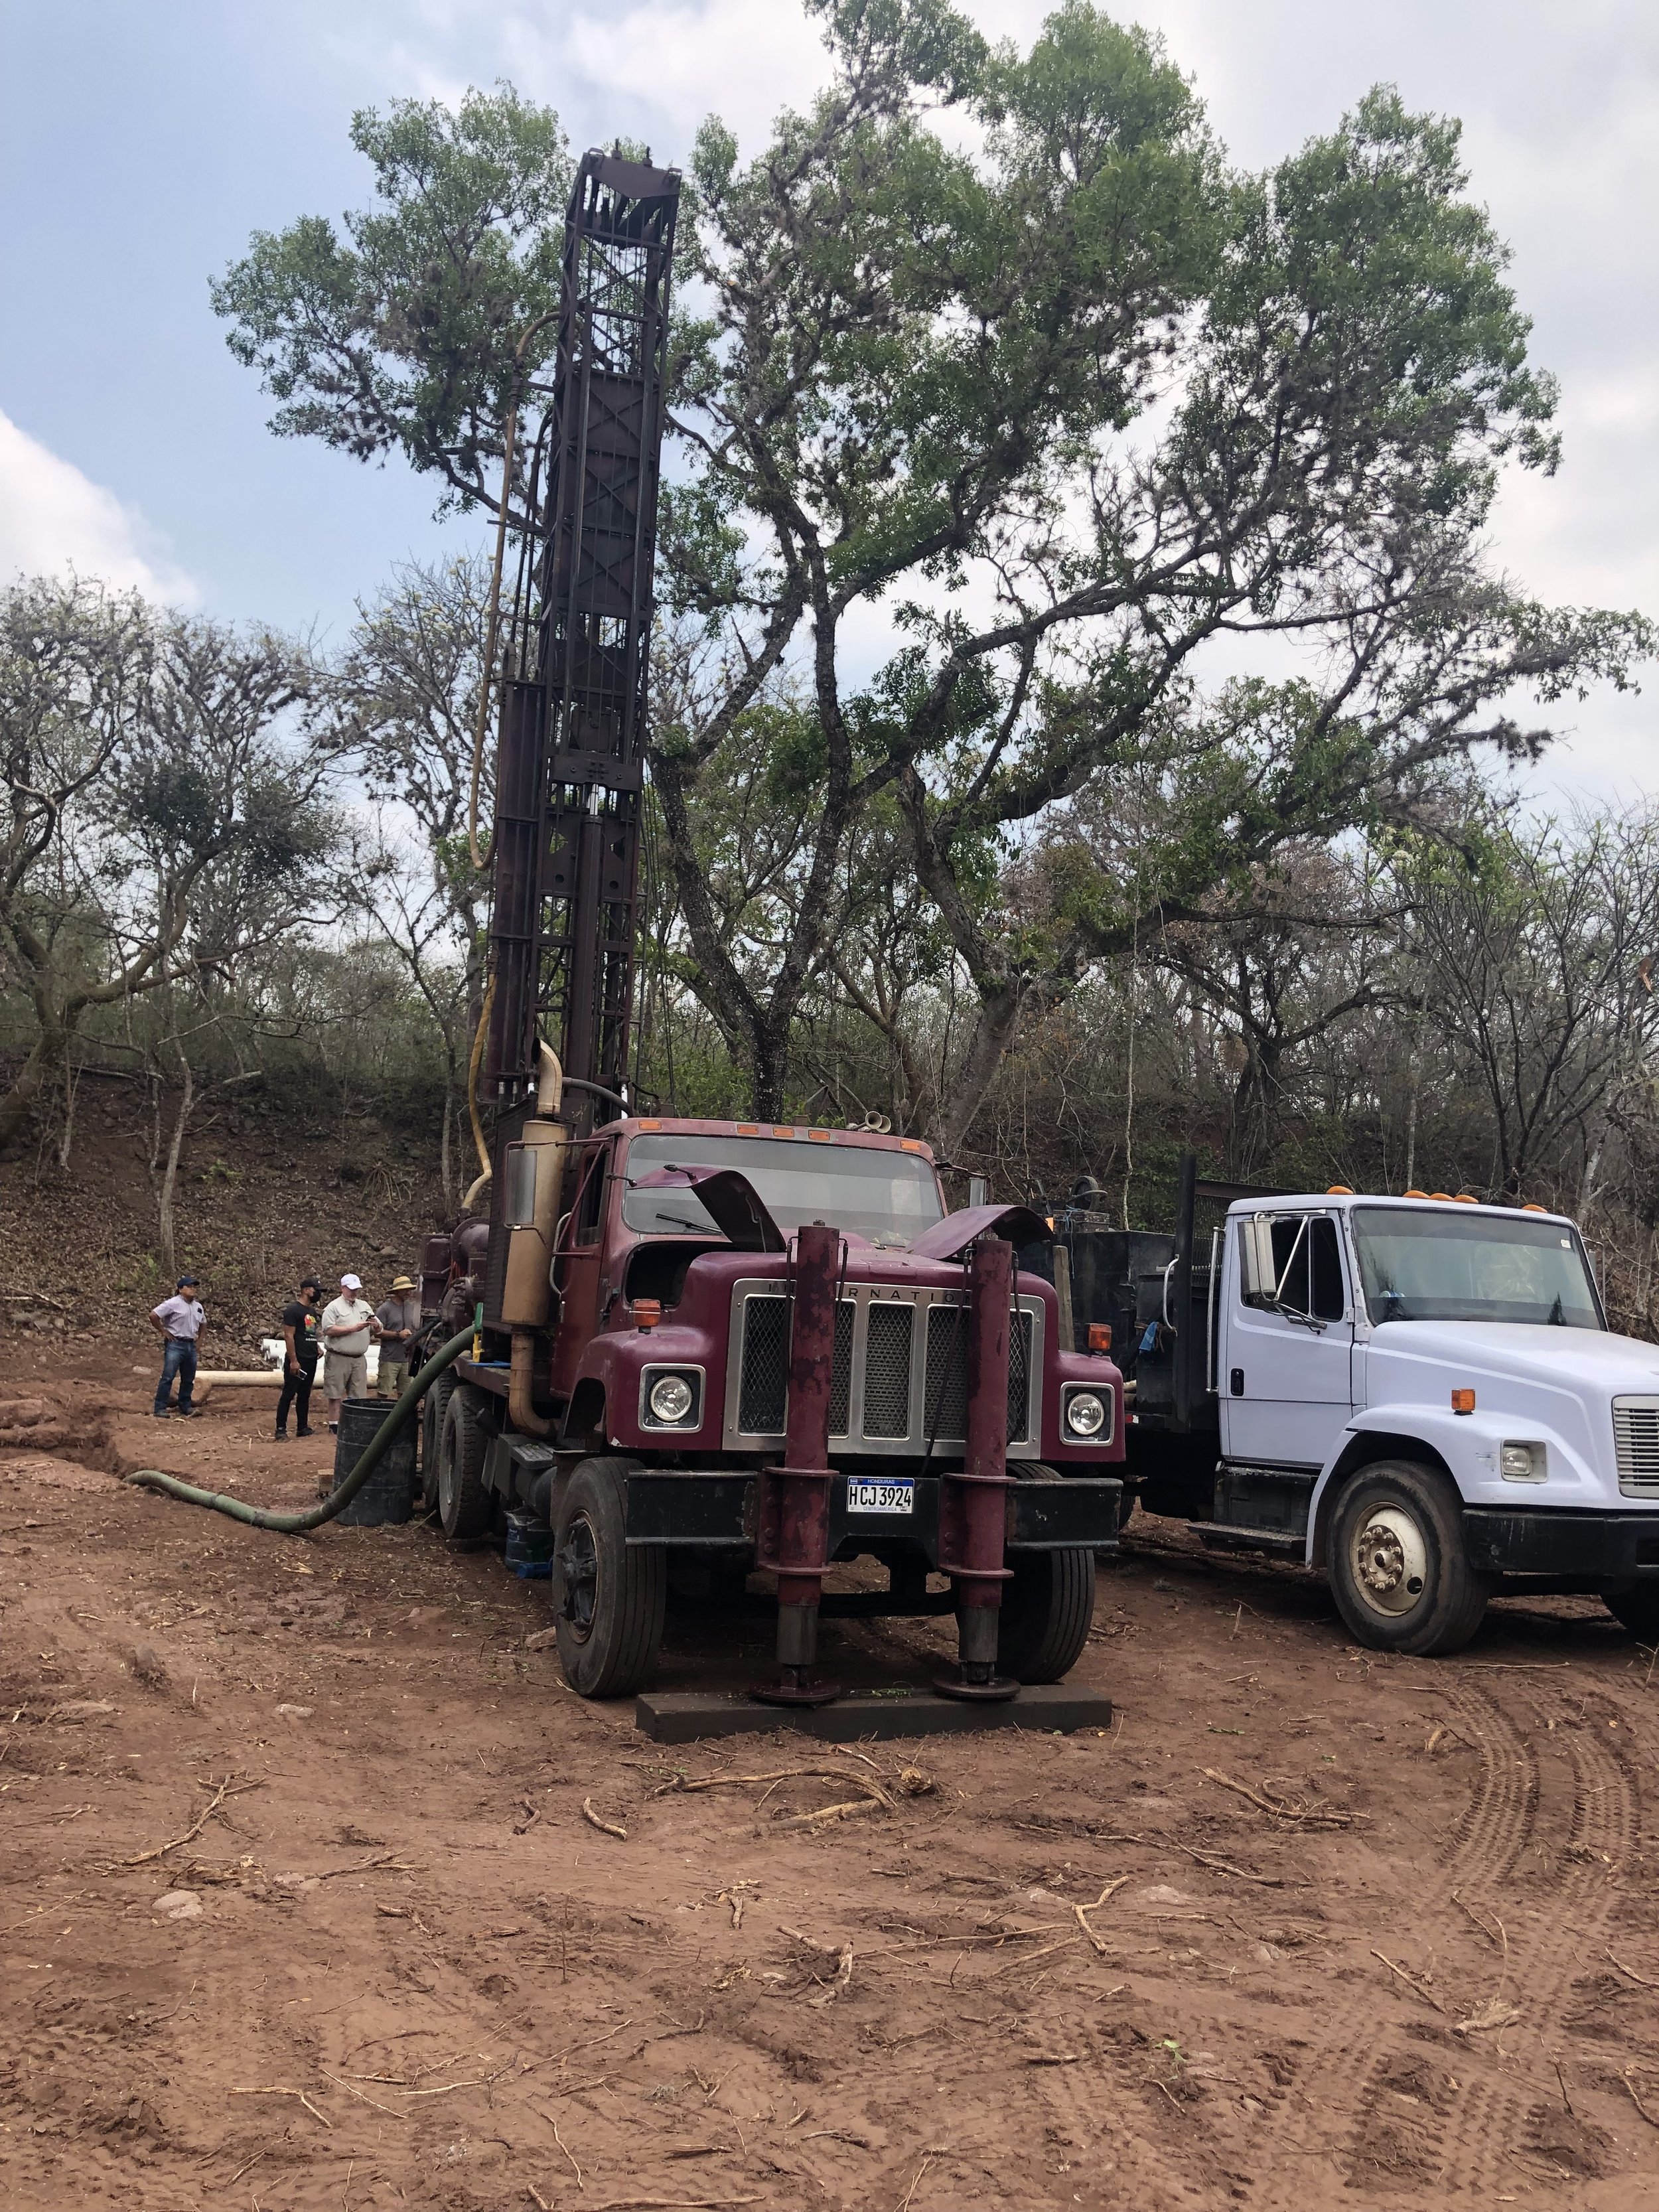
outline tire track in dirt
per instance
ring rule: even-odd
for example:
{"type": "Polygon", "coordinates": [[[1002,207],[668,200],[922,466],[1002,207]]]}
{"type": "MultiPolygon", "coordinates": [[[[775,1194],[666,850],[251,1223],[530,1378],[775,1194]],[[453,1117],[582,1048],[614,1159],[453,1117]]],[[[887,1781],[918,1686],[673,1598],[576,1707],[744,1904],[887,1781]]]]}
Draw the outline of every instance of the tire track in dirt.
{"type": "MultiPolygon", "coordinates": [[[[1464,2133],[1462,2114],[1436,2109],[1436,2086],[1423,2046],[1379,2024],[1377,1991],[1368,1986],[1354,1996],[1341,1993],[1320,2026],[1316,2055],[1274,2116],[1292,2166],[1322,2153],[1344,2164],[1350,2186],[1389,2176],[1402,2182],[1432,2182],[1445,2165],[1454,2138],[1464,2133]],[[1358,2076],[1363,2081],[1356,2098],[1349,2087],[1358,2076]]],[[[1481,1762],[1471,1798],[1443,1854],[1440,1892],[1412,1900],[1413,1923],[1460,1936],[1465,1931],[1450,1893],[1468,1885],[1493,1889],[1510,1878],[1533,1835],[1540,1796],[1539,1762],[1511,1717],[1484,1691],[1464,1680],[1443,1686],[1458,1732],[1481,1762]]],[[[1243,2201],[1264,2212],[1307,2203],[1308,2177],[1277,2166],[1253,2184],[1243,2201]]]]}
{"type": "MultiPolygon", "coordinates": [[[[1538,2031],[1557,2020],[1580,1957],[1611,1911],[1610,1870],[1629,1859],[1639,1840],[1639,1800],[1627,1767],[1600,1738],[1598,1728],[1556,1698],[1534,1702],[1539,1724],[1558,1736],[1572,1769],[1572,1800],[1552,1880],[1550,1910],[1511,1936],[1505,1924],[1504,1959],[1489,2002],[1514,2005],[1522,2024],[1538,2031]]],[[[1471,2039],[1458,2092],[1437,2094],[1432,2067],[1420,2047],[1391,2035],[1367,2075],[1349,2153],[1349,2182],[1358,2186],[1384,2168],[1490,2199],[1513,2170],[1510,2160],[1523,2147],[1535,2087],[1496,2071],[1485,2043],[1471,2039]]],[[[1541,1773],[1538,1759],[1511,1715],[1485,1692],[1460,1684],[1447,1692],[1461,1729],[1481,1758],[1481,1779],[1445,1858],[1445,1900],[1429,1900],[1431,1923],[1461,1934],[1444,1909],[1469,1887],[1487,1916],[1504,1919],[1498,1907],[1540,1828],[1541,1773]]]]}
{"type": "MultiPolygon", "coordinates": [[[[1560,2021],[1563,2005],[1586,1947],[1593,1948],[1610,1917],[1614,1897],[1612,1874],[1632,1857],[1639,1843],[1641,1801],[1627,1765],[1601,1738],[1606,1716],[1571,1717],[1559,1698],[1540,1711],[1547,1727],[1552,1719],[1564,1735],[1573,1775],[1573,1802],[1548,1911],[1510,1946],[1505,1994],[1522,2014],[1522,2022],[1541,2035],[1560,2021]]],[[[1461,2125],[1447,2136],[1443,2185],[1491,2195],[1499,2186],[1512,2148],[1522,2143],[1529,2106],[1536,2100],[1526,2085],[1488,2073],[1473,2079],[1460,2109],[1461,2125]]]]}

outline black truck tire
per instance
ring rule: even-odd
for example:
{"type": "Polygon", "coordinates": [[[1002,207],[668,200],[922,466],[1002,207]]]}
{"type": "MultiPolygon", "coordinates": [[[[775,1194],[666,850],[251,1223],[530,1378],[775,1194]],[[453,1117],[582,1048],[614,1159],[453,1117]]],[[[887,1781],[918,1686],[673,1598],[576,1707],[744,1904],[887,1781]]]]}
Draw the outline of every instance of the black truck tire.
{"type": "Polygon", "coordinates": [[[428,1513],[437,1510],[439,1495],[438,1482],[445,1418],[449,1401],[457,1385],[453,1374],[446,1370],[428,1391],[422,1403],[422,1415],[419,1435],[419,1502],[422,1510],[428,1513]]]}
{"type": "Polygon", "coordinates": [[[1469,1567],[1462,1540],[1461,1501],[1450,1480],[1437,1468],[1408,1461],[1386,1461],[1365,1467],[1354,1476],[1338,1499],[1330,1530],[1328,1575],[1341,1619],[1361,1644],[1412,1656],[1443,1656],[1462,1649],[1476,1632],[1492,1593],[1492,1580],[1469,1567]]]}
{"type": "MultiPolygon", "coordinates": [[[[1000,1674],[1028,1685],[1062,1680],[1085,1650],[1093,1617],[1096,1595],[1095,1555],[1091,1548],[1071,1547],[1054,1551],[1013,1553],[1006,1555],[1012,1577],[1002,1587],[996,1668],[1000,1674]]],[[[1018,1479],[1054,1481],[1065,1479],[1046,1466],[1036,1465],[1018,1479]]]]}
{"type": "Polygon", "coordinates": [[[437,1487],[437,1508],[444,1534],[453,1541],[465,1541],[486,1534],[491,1524],[494,1506],[482,1479],[489,1438],[477,1393],[461,1384],[452,1390],[441,1428],[437,1487]]]}
{"type": "Polygon", "coordinates": [[[565,1489],[556,1525],[552,1588],[556,1646],[565,1680],[580,1697],[594,1699],[626,1696],[643,1686],[656,1660],[664,1630],[667,1582],[665,1551],[656,1546],[629,1547],[625,1540],[626,1477],[635,1463],[621,1457],[598,1457],[580,1462],[565,1489]]]}
{"type": "Polygon", "coordinates": [[[1607,1589],[1601,1593],[1602,1603],[1626,1630],[1640,1643],[1650,1646],[1659,1645],[1659,1583],[1649,1580],[1607,1589]]]}

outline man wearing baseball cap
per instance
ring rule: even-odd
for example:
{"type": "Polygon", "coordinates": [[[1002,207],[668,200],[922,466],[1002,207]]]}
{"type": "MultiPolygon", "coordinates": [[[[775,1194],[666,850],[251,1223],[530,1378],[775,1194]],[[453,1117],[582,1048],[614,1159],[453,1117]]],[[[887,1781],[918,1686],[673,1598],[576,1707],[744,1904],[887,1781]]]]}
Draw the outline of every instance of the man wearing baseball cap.
{"type": "Polygon", "coordinates": [[[368,1395],[367,1352],[374,1325],[374,1310],[362,1296],[362,1279],[349,1272],[340,1278],[340,1295],[325,1308],[321,1320],[325,1348],[325,1387],[330,1432],[337,1432],[341,1405],[347,1396],[361,1398],[368,1395]]]}
{"type": "Polygon", "coordinates": [[[381,1348],[376,1382],[376,1395],[394,1400],[402,1395],[409,1378],[412,1342],[420,1328],[421,1309],[417,1287],[407,1274],[399,1274],[392,1284],[392,1294],[375,1312],[375,1326],[381,1348]]]}
{"type": "Polygon", "coordinates": [[[198,1278],[187,1273],[178,1279],[175,1294],[152,1310],[150,1318],[164,1340],[164,1363],[153,1407],[155,1419],[171,1418],[169,1401],[174,1376],[178,1376],[178,1413],[183,1419],[199,1417],[191,1400],[198,1364],[197,1339],[205,1321],[204,1310],[197,1297],[198,1278]]]}

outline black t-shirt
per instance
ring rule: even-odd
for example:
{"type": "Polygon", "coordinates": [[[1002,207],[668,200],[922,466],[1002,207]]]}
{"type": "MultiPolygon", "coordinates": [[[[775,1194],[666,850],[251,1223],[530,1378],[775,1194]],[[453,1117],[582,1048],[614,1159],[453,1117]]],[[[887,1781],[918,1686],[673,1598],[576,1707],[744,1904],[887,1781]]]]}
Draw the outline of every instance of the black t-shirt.
{"type": "Polygon", "coordinates": [[[296,1300],[284,1309],[282,1317],[283,1327],[294,1329],[295,1355],[297,1362],[304,1368],[315,1367],[320,1350],[320,1316],[316,1307],[296,1300]]]}

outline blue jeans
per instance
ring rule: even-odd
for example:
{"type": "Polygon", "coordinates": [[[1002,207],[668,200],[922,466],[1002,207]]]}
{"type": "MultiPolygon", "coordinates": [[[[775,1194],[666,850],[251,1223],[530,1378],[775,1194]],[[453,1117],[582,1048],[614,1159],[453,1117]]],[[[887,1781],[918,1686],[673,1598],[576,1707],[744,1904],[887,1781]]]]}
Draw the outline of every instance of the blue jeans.
{"type": "Polygon", "coordinates": [[[154,1412],[159,1415],[168,1411],[168,1401],[174,1376],[179,1378],[178,1409],[182,1414],[191,1411],[191,1395],[198,1366],[197,1346],[193,1340],[169,1336],[166,1340],[162,1371],[155,1401],[154,1412]]]}

